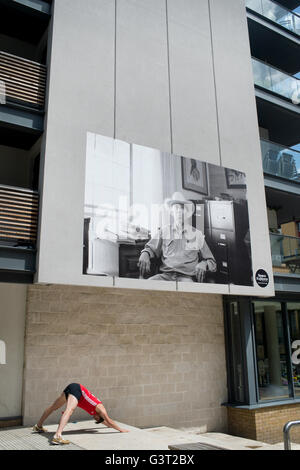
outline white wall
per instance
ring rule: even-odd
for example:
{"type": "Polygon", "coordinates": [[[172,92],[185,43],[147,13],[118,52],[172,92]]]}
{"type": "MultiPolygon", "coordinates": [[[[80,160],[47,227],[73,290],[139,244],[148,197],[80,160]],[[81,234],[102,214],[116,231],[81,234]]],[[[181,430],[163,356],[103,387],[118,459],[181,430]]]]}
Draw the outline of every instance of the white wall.
{"type": "MultiPolygon", "coordinates": [[[[254,274],[259,269],[264,269],[271,275],[269,288],[226,286],[225,290],[217,286],[208,286],[215,292],[273,296],[272,266],[270,252],[261,158],[245,7],[243,0],[98,0],[78,0],[54,0],[53,35],[45,148],[44,180],[41,202],[42,208],[38,270],[36,280],[40,282],[85,285],[113,285],[113,279],[82,275],[82,246],[86,142],[87,132],[93,132],[122,140],[240,170],[247,173],[254,274]]],[[[154,286],[147,283],[115,279],[114,285],[124,287],[130,286],[148,288],[154,286]]],[[[160,282],[155,284],[159,288],[175,289],[176,285],[160,282]]],[[[207,286],[193,285],[193,289],[206,291],[207,286]]]]}
{"type": "Polygon", "coordinates": [[[0,418],[18,417],[22,415],[22,406],[21,402],[22,396],[23,374],[24,350],[25,321],[27,286],[23,285],[2,284],[0,286],[0,341],[4,341],[6,348],[6,364],[0,364],[0,418]]]}

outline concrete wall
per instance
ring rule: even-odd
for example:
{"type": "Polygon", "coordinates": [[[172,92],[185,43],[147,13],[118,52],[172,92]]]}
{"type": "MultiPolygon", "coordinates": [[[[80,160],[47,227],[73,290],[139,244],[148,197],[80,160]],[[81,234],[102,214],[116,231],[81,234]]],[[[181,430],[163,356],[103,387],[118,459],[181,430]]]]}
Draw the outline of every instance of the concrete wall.
{"type": "MultiPolygon", "coordinates": [[[[44,143],[44,163],[37,282],[95,286],[138,287],[136,281],[126,282],[116,279],[82,275],[82,243],[86,142],[87,132],[92,132],[233,168],[246,172],[249,186],[249,207],[254,273],[259,269],[265,269],[271,275],[269,288],[228,286],[225,291],[217,286],[181,285],[177,288],[201,291],[210,288],[211,292],[272,296],[274,292],[261,158],[245,7],[244,0],[85,0],[84,7],[81,0],[55,0],[54,5],[53,28],[47,115],[47,130],[44,143]]],[[[147,289],[147,282],[139,285],[147,289]]]]}
{"type": "Polygon", "coordinates": [[[0,341],[4,341],[6,348],[6,364],[0,364],[0,419],[18,417],[22,415],[22,385],[24,357],[24,343],[25,321],[27,287],[22,285],[0,284],[0,296],[1,300],[0,307],[0,341]]]}
{"type": "MultiPolygon", "coordinates": [[[[101,399],[113,418],[137,426],[198,426],[204,431],[227,431],[226,408],[220,406],[227,398],[222,296],[138,291],[133,290],[53,285],[53,286],[29,286],[26,337],[26,358],[24,400],[24,424],[34,424],[42,412],[70,382],[82,383],[101,399]]],[[[88,414],[77,410],[74,419],[89,419],[88,414]]],[[[49,422],[58,422],[61,411],[50,417],[49,422]]]]}

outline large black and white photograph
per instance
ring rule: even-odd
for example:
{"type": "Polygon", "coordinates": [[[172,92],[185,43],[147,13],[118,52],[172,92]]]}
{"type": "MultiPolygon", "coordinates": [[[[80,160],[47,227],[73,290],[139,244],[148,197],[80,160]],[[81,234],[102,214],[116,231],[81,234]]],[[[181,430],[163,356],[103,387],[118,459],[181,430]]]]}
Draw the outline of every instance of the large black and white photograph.
{"type": "Polygon", "coordinates": [[[201,157],[189,158],[88,132],[87,138],[83,242],[83,274],[158,281],[172,281],[194,283],[233,284],[243,286],[253,286],[251,247],[247,195],[246,175],[240,171],[206,163],[201,157]]]}

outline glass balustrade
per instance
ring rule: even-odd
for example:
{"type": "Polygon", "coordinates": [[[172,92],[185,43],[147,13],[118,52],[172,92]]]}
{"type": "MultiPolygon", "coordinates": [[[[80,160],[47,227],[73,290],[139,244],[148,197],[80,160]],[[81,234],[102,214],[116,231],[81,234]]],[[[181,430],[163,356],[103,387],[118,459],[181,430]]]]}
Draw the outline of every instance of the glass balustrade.
{"type": "Polygon", "coordinates": [[[285,147],[275,143],[265,140],[261,139],[261,147],[264,173],[275,176],[287,179],[296,182],[300,183],[300,152],[295,150],[291,148],[285,147]]]}
{"type": "Polygon", "coordinates": [[[281,71],[257,59],[252,58],[253,71],[254,77],[254,81],[255,85],[266,89],[281,96],[290,100],[295,104],[300,104],[300,80],[281,71]]]}
{"type": "Polygon", "coordinates": [[[274,272],[287,273],[300,273],[300,238],[293,237],[287,236],[280,234],[270,233],[271,251],[272,257],[272,261],[274,272]]]}
{"type": "Polygon", "coordinates": [[[250,9],[276,23],[282,27],[300,36],[300,16],[293,12],[274,2],[270,0],[246,0],[246,7],[250,9]]]}

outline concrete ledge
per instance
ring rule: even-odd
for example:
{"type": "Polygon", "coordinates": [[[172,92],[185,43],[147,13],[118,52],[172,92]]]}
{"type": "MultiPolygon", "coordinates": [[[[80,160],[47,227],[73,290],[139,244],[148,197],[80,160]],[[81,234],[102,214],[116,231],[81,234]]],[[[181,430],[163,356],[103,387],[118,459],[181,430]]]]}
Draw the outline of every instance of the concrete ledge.
{"type": "Polygon", "coordinates": [[[3,428],[5,428],[17,426],[21,426],[22,424],[22,417],[13,417],[9,418],[1,418],[0,421],[0,429],[3,428]]]}

